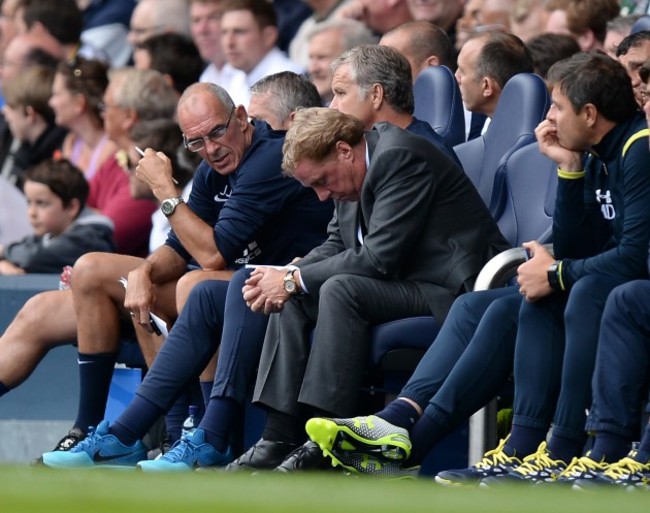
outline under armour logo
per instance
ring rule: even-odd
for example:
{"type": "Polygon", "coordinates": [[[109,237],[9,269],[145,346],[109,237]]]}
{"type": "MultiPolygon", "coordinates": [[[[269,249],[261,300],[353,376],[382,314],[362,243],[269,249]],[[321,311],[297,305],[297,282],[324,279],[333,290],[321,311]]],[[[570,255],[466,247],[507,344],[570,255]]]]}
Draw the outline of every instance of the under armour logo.
{"type": "Polygon", "coordinates": [[[596,199],[601,206],[601,211],[604,218],[608,220],[612,220],[616,217],[616,213],[613,204],[612,205],[611,191],[608,190],[603,192],[600,188],[595,191],[596,195],[596,199]]]}

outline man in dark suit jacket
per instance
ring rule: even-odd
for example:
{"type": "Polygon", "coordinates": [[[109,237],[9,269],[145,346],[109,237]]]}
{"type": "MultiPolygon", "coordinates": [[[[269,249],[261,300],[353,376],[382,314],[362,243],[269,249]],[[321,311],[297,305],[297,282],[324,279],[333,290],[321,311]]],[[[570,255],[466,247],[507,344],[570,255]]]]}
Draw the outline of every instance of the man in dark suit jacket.
{"type": "Polygon", "coordinates": [[[315,190],[321,200],[335,199],[336,213],[328,229],[329,238],[293,266],[284,269],[258,268],[244,286],[244,298],[254,311],[279,312],[271,317],[262,354],[254,399],[269,409],[264,436],[254,447],[229,466],[233,468],[276,468],[304,439],[305,416],[317,411],[338,414],[353,411],[369,347],[370,326],[404,317],[433,314],[442,322],[455,296],[472,288],[474,280],[485,261],[508,246],[473,186],[457,165],[430,143],[386,122],[375,126],[375,130],[365,133],[362,121],[331,109],[316,108],[298,111],[283,148],[285,172],[315,190]]]}

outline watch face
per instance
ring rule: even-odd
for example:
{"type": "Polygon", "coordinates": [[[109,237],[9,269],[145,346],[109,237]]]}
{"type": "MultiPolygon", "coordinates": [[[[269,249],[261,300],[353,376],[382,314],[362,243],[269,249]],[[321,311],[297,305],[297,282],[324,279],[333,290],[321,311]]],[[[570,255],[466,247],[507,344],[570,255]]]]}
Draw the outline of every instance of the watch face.
{"type": "Polygon", "coordinates": [[[168,199],[163,201],[160,208],[164,215],[168,216],[172,214],[177,206],[181,202],[180,200],[176,198],[171,198],[173,199],[168,199]]]}
{"type": "Polygon", "coordinates": [[[284,285],[285,291],[291,294],[295,292],[296,288],[296,284],[294,281],[290,280],[285,280],[284,285]]]}
{"type": "Polygon", "coordinates": [[[166,200],[162,202],[161,206],[161,210],[165,215],[169,215],[173,212],[174,208],[174,206],[170,201],[166,200]]]}

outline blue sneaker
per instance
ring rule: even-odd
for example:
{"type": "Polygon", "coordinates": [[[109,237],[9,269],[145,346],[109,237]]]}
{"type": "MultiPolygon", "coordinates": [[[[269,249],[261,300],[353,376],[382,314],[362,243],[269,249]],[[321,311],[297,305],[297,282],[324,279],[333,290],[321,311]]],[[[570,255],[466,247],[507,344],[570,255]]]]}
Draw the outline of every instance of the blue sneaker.
{"type": "Polygon", "coordinates": [[[42,459],[45,466],[56,468],[77,468],[101,466],[133,466],[139,461],[146,457],[147,447],[139,440],[132,446],[125,445],[114,435],[109,434],[109,424],[108,420],[103,420],[96,428],[92,428],[86,438],[67,451],[55,451],[44,453],[42,459]]]}
{"type": "Polygon", "coordinates": [[[136,468],[143,471],[150,472],[187,472],[195,469],[199,467],[207,467],[224,466],[233,460],[233,456],[229,447],[225,453],[220,453],[211,445],[205,442],[205,430],[197,428],[189,435],[184,437],[176,442],[169,451],[156,460],[146,460],[138,462],[136,468]]]}

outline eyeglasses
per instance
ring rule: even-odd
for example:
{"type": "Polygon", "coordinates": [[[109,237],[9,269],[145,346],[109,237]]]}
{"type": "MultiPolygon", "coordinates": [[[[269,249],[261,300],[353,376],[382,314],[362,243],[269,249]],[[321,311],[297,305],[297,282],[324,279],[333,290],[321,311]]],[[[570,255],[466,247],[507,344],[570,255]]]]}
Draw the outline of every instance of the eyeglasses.
{"type": "Polygon", "coordinates": [[[224,125],[219,125],[215,127],[205,136],[189,140],[186,137],[183,133],[183,140],[185,148],[191,152],[198,152],[205,147],[205,138],[212,142],[216,142],[225,135],[228,129],[233,113],[235,109],[233,108],[230,113],[227,123],[224,125]]]}

